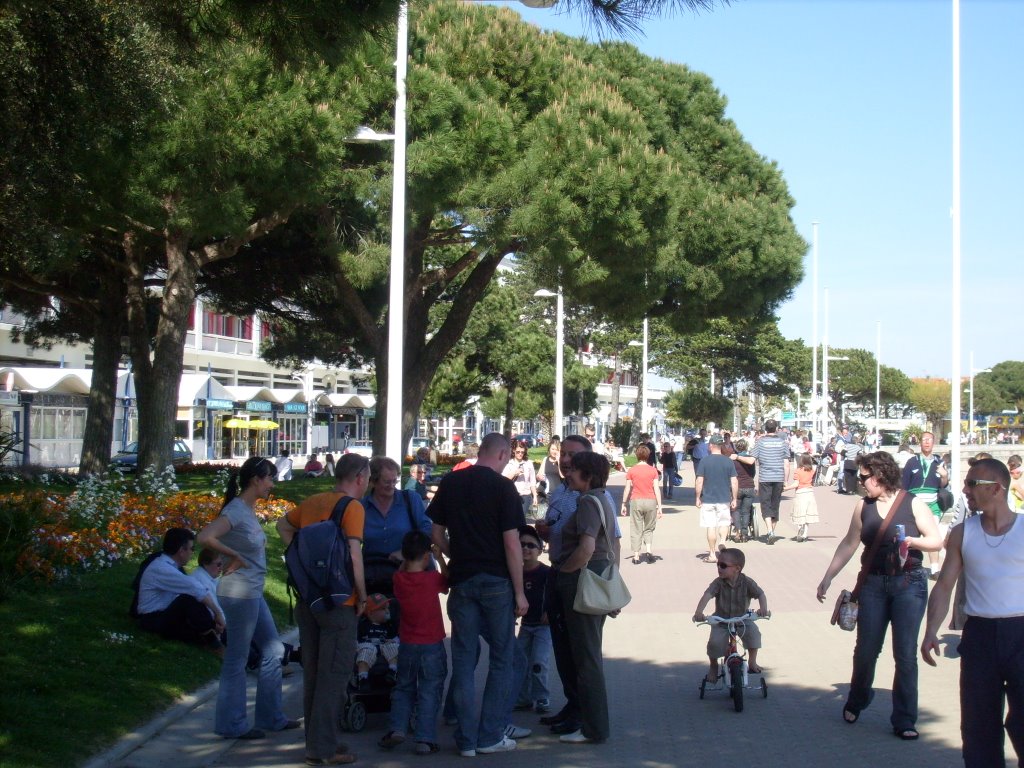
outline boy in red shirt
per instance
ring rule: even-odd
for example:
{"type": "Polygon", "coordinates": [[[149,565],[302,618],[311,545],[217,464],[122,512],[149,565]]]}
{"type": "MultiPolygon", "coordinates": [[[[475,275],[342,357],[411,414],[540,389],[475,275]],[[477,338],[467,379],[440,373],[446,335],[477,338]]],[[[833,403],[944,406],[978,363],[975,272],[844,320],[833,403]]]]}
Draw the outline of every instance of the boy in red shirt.
{"type": "Polygon", "coordinates": [[[390,748],[404,742],[412,714],[416,712],[414,737],[416,754],[428,755],[438,752],[437,723],[444,682],[447,676],[447,657],[443,642],[446,635],[443,623],[439,594],[448,592],[447,569],[440,551],[433,552],[440,570],[430,570],[432,550],[430,538],[421,531],[411,531],[404,536],[402,543],[403,563],[393,579],[395,597],[400,605],[398,676],[391,695],[390,731],[378,742],[381,747],[390,748]]]}

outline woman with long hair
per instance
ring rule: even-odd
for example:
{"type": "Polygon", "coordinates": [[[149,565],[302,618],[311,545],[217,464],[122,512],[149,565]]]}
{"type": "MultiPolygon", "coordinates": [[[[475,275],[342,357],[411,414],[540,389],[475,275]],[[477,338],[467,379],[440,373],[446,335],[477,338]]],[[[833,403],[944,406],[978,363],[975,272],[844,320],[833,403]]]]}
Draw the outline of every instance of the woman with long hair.
{"type": "Polygon", "coordinates": [[[856,503],[847,534],[839,544],[824,577],[817,588],[817,599],[823,602],[831,582],[863,544],[856,638],[850,692],[842,713],[844,721],[852,725],[873,699],[873,682],[876,664],[890,624],[893,632],[892,645],[895,663],[890,722],[896,735],[903,740],[917,739],[918,695],[917,643],[920,627],[927,605],[928,571],[922,565],[922,552],[940,551],[943,542],[931,509],[909,493],[901,493],[901,475],[895,459],[885,451],[857,455],[857,475],[866,497],[856,503]],[[903,525],[903,538],[898,534],[897,525],[903,525]]]}
{"type": "Polygon", "coordinates": [[[287,719],[281,709],[282,659],[284,648],[264,596],[264,586],[266,571],[266,536],[253,510],[258,499],[266,499],[274,486],[276,467],[269,459],[256,456],[248,459],[230,478],[220,516],[202,529],[197,538],[200,545],[220,553],[225,563],[217,590],[217,596],[230,629],[222,665],[215,716],[215,732],[226,738],[254,739],[263,738],[266,730],[277,731],[300,727],[299,721],[287,719]],[[248,725],[246,703],[246,665],[250,643],[254,643],[261,655],[258,673],[254,727],[248,725]]]}

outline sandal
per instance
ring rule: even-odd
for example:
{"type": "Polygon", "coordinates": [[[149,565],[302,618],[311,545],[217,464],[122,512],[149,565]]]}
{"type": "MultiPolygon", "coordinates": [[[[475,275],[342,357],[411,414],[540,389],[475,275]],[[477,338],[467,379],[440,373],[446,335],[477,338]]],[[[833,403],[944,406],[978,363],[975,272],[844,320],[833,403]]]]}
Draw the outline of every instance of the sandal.
{"type": "Polygon", "coordinates": [[[396,731],[390,731],[379,739],[378,746],[385,749],[389,749],[401,744],[405,741],[405,735],[396,731]]]}
{"type": "Polygon", "coordinates": [[[844,721],[849,724],[855,724],[859,718],[859,712],[854,712],[844,707],[842,715],[844,721]]]}
{"type": "Polygon", "coordinates": [[[918,732],[914,727],[909,727],[904,729],[894,729],[894,734],[903,740],[910,741],[916,740],[920,737],[918,732]]]}
{"type": "Polygon", "coordinates": [[[305,757],[305,764],[309,766],[322,766],[343,765],[355,763],[357,759],[354,754],[343,752],[336,752],[331,758],[317,758],[305,757]]]}
{"type": "Polygon", "coordinates": [[[748,665],[748,672],[755,674],[763,674],[763,668],[757,665],[748,665]]]}

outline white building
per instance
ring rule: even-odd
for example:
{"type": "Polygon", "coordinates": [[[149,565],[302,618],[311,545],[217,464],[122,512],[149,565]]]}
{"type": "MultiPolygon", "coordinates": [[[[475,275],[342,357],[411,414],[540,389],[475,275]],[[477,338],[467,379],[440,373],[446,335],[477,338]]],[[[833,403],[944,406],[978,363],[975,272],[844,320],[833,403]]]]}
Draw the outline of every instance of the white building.
{"type": "MultiPolygon", "coordinates": [[[[184,353],[184,372],[179,388],[176,435],[191,444],[194,459],[231,460],[257,454],[274,455],[284,448],[301,457],[314,449],[339,451],[351,440],[368,439],[372,433],[375,399],[369,387],[369,372],[331,368],[313,363],[298,371],[274,366],[258,356],[265,325],[256,317],[236,317],[219,313],[196,301],[184,353]]],[[[7,308],[0,308],[0,431],[19,435],[23,455],[7,459],[51,466],[74,467],[79,463],[91,373],[92,355],[89,345],[55,344],[51,349],[37,349],[13,339],[14,331],[24,324],[24,318],[7,308]]],[[[129,370],[123,370],[118,377],[112,450],[116,452],[136,439],[137,423],[134,380],[129,370]]]]}

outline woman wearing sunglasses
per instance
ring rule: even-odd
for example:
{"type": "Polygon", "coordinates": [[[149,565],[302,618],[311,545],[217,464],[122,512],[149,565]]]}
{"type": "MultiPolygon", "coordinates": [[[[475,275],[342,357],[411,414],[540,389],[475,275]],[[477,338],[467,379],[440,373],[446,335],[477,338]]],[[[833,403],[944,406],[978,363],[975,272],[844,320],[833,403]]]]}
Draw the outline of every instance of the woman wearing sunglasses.
{"type": "Polygon", "coordinates": [[[905,740],[917,739],[918,693],[917,647],[919,631],[927,606],[928,570],[922,566],[922,552],[940,551],[943,542],[931,510],[925,503],[902,491],[900,470],[894,458],[884,451],[857,455],[858,479],[866,496],[855,507],[847,534],[839,544],[817,591],[818,600],[823,602],[833,579],[852,558],[862,543],[859,608],[850,692],[842,713],[844,720],[852,725],[872,700],[875,667],[888,627],[892,626],[895,667],[890,722],[896,735],[905,740]],[[898,526],[902,526],[903,536],[901,540],[898,526]]]}

